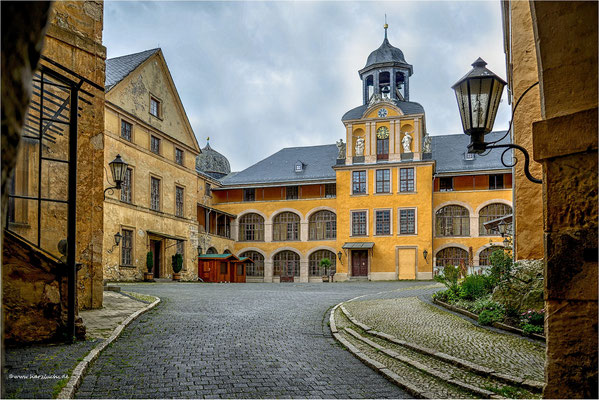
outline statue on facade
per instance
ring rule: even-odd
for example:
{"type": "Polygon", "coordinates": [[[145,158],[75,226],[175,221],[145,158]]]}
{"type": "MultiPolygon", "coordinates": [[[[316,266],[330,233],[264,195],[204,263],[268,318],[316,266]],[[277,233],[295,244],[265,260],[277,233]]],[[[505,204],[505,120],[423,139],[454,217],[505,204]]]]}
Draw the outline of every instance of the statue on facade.
{"type": "Polygon", "coordinates": [[[404,152],[405,153],[410,153],[411,151],[411,146],[412,138],[408,132],[406,132],[402,140],[402,144],[404,152]]]}
{"type": "Polygon", "coordinates": [[[431,150],[432,141],[430,135],[426,134],[424,137],[423,141],[422,152],[425,153],[431,153],[432,149],[431,150]]]}
{"type": "Polygon", "coordinates": [[[365,140],[361,137],[358,137],[356,141],[355,151],[355,155],[359,157],[364,155],[365,140]]]}
{"type": "Polygon", "coordinates": [[[345,159],[346,157],[346,145],[343,141],[343,139],[341,139],[336,142],[337,149],[338,147],[338,152],[337,159],[345,159]]]}

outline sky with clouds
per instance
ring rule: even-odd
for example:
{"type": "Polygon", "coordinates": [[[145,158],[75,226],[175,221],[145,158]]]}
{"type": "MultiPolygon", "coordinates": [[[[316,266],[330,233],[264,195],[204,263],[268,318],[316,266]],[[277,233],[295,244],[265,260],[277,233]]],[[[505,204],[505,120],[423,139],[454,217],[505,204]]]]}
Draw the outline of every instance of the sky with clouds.
{"type": "MultiPolygon", "coordinates": [[[[134,2],[105,1],[104,44],[110,58],[158,47],[162,50],[199,143],[203,148],[209,135],[211,147],[228,157],[233,171],[241,170],[285,147],[330,144],[346,135],[341,118],[346,111],[362,104],[360,79],[357,71],[364,67],[368,55],[382,44],[384,33],[383,27],[385,12],[389,26],[388,38],[391,44],[403,51],[405,58],[415,69],[410,81],[410,99],[423,105],[426,115],[427,132],[432,135],[462,133],[454,92],[449,88],[471,68],[470,64],[479,56],[486,60],[490,69],[505,79],[505,64],[500,5],[500,1],[370,2],[223,2],[168,1],[134,2]]],[[[506,129],[509,121],[509,108],[505,92],[495,125],[495,130],[506,129]]]]}

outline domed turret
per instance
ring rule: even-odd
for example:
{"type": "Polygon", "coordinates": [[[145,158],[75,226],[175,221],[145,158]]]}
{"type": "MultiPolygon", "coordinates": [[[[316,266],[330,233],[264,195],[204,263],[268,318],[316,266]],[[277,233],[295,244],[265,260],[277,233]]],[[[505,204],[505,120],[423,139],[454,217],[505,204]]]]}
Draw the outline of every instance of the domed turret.
{"type": "Polygon", "coordinates": [[[209,138],[205,147],[201,149],[201,154],[196,159],[196,170],[218,179],[219,179],[227,175],[231,172],[230,168],[230,164],[228,160],[225,156],[214,150],[209,146],[209,138]]]}
{"type": "Polygon", "coordinates": [[[384,39],[380,47],[372,52],[368,58],[365,67],[358,72],[363,82],[363,96],[364,104],[368,104],[373,97],[390,100],[409,101],[409,77],[413,74],[413,69],[412,65],[406,62],[403,52],[399,49],[391,45],[387,37],[388,24],[384,24],[385,34],[384,39]]]}

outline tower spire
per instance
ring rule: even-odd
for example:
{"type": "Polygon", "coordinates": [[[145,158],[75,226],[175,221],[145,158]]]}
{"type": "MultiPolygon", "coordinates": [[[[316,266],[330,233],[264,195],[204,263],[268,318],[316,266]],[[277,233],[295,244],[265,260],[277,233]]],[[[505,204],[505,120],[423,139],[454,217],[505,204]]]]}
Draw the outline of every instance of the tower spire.
{"type": "Polygon", "coordinates": [[[385,12],[385,22],[384,26],[385,32],[385,39],[387,39],[387,28],[388,30],[387,17],[385,12]]]}

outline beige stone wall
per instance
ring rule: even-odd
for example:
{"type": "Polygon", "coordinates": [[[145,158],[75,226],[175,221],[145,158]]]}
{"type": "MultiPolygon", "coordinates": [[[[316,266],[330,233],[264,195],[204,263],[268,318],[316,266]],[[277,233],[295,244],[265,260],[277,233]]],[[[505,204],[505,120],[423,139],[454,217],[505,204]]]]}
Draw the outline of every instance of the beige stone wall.
{"type": "MultiPolygon", "coordinates": [[[[515,153],[519,161],[513,170],[514,188],[513,196],[514,202],[515,255],[516,259],[542,259],[544,254],[543,247],[543,223],[542,202],[543,198],[542,185],[531,182],[527,179],[524,173],[524,161],[521,154],[515,153]]],[[[511,34],[506,45],[506,56],[508,63],[508,75],[512,98],[512,110],[517,101],[528,88],[538,80],[537,55],[533,35],[532,18],[528,2],[516,1],[508,4],[511,21],[511,34]]],[[[538,121],[541,117],[540,88],[538,84],[523,97],[514,115],[512,142],[522,146],[532,153],[532,128],[531,121],[538,121]]],[[[530,168],[532,175],[540,179],[543,173],[541,164],[533,161],[530,168]]]]}

